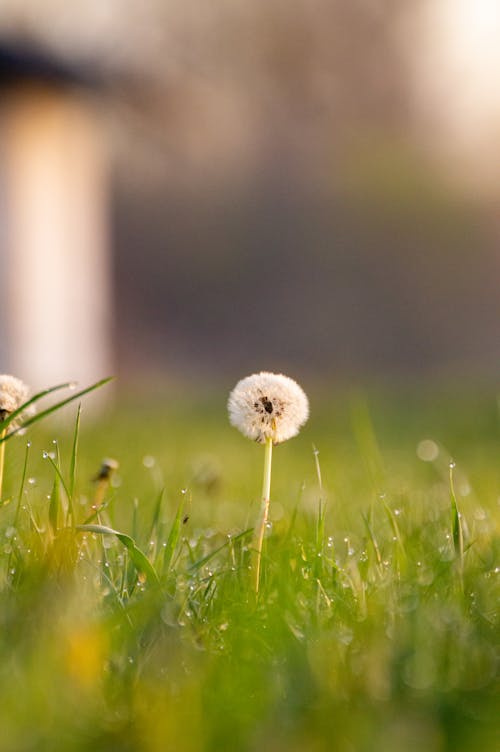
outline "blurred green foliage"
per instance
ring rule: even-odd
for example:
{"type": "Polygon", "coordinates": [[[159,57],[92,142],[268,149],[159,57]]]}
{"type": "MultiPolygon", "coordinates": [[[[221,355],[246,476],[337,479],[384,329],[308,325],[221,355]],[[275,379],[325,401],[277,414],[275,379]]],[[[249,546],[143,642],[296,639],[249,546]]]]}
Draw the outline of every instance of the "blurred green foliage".
{"type": "Polygon", "coordinates": [[[223,394],[207,399],[146,402],[131,394],[91,426],[83,411],[73,499],[76,522],[107,525],[132,537],[160,577],[159,585],[117,536],[78,531],[69,525],[64,488],[60,485],[58,528],[54,533],[48,523],[58,446],[62,479],[69,478],[73,440],[71,430],[58,423],[33,427],[18,522],[14,528],[26,443],[25,438],[9,442],[1,529],[0,688],[1,750],[11,751],[211,750],[362,750],[450,752],[495,748],[495,640],[498,628],[498,522],[500,422],[493,393],[411,392],[404,394],[338,394],[325,392],[312,395],[312,419],[297,438],[275,449],[269,531],[266,541],[261,592],[256,602],[250,586],[248,547],[260,489],[263,452],[227,426],[223,394]],[[449,475],[449,458],[455,459],[454,485],[464,538],[463,561],[454,550],[449,475]],[[106,478],[99,471],[103,457],[112,456],[120,466],[106,478]],[[318,487],[312,444],[318,448],[324,489],[318,487]],[[326,504],[325,528],[317,523],[320,496],[326,504]]]}

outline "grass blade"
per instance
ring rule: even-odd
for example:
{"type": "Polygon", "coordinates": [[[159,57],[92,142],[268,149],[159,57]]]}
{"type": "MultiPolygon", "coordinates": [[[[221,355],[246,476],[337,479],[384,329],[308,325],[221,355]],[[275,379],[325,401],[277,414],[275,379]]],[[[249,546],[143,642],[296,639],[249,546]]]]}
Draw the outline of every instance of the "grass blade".
{"type": "Polygon", "coordinates": [[[159,579],[156,571],[142,550],[138,548],[133,538],[112,528],[106,526],[94,524],[84,524],[75,526],[77,530],[83,532],[89,532],[102,535],[115,535],[122,544],[127,548],[129,556],[137,571],[147,576],[150,581],[159,584],[159,579]]]}
{"type": "Polygon", "coordinates": [[[60,503],[60,487],[58,474],[56,472],[50,497],[48,518],[49,516],[49,524],[52,531],[53,535],[57,535],[60,503]]]}
{"type": "Polygon", "coordinates": [[[461,565],[463,564],[464,548],[463,531],[454,488],[453,470],[455,466],[455,462],[450,462],[449,472],[450,495],[452,518],[452,532],[455,552],[456,556],[459,560],[461,565]]]}
{"type": "Polygon", "coordinates": [[[81,412],[81,402],[78,406],[75,425],[72,449],[70,464],[69,483],[69,491],[71,499],[73,499],[75,484],[76,474],[77,456],[79,435],[81,412]]]}
{"type": "Polygon", "coordinates": [[[231,545],[240,540],[248,536],[253,533],[254,528],[249,528],[244,531],[232,537],[216,549],[199,560],[193,564],[189,568],[189,572],[192,573],[196,572],[217,555],[218,553],[231,544],[231,545]]]}
{"type": "Polygon", "coordinates": [[[67,382],[44,390],[36,394],[5,418],[2,422],[2,428],[4,429],[20,415],[26,410],[26,408],[48,395],[54,392],[65,388],[69,388],[72,386],[72,382],[67,382]]]}
{"type": "MultiPolygon", "coordinates": [[[[107,377],[80,391],[68,398],[59,402],[52,406],[28,419],[17,428],[0,439],[0,443],[5,442],[21,430],[25,429],[40,420],[68,404],[93,391],[109,383],[115,377],[107,377]]],[[[39,394],[44,396],[57,388],[62,388],[62,386],[58,386],[39,394]]],[[[24,407],[30,404],[37,399],[41,398],[38,394],[28,402],[26,402],[24,407]]],[[[8,418],[9,422],[14,417],[22,411],[22,407],[8,418]]]]}
{"type": "Polygon", "coordinates": [[[184,493],[179,504],[177,510],[173,523],[169,533],[164,551],[163,564],[162,570],[165,574],[169,569],[180,535],[185,499],[185,495],[184,493]]]}

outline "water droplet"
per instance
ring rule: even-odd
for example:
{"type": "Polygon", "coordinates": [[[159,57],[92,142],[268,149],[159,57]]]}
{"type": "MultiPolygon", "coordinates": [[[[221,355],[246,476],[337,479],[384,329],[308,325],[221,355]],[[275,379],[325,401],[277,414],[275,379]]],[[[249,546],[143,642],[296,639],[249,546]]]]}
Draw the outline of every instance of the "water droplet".
{"type": "Polygon", "coordinates": [[[75,381],[68,384],[68,389],[73,390],[75,390],[77,387],[78,382],[75,381]]]}
{"type": "Polygon", "coordinates": [[[49,456],[48,452],[47,451],[43,451],[42,454],[43,459],[47,459],[49,456]]]}
{"type": "Polygon", "coordinates": [[[28,448],[30,448],[32,446],[32,442],[31,441],[27,441],[26,446],[28,448]]]}
{"type": "Polygon", "coordinates": [[[455,461],[451,460],[449,463],[449,467],[450,469],[454,469],[456,466],[456,465],[455,461]]]}
{"type": "Polygon", "coordinates": [[[399,509],[395,509],[394,512],[395,516],[399,516],[401,514],[401,510],[399,509]]]}
{"type": "Polygon", "coordinates": [[[36,483],[36,478],[32,477],[29,477],[27,481],[29,485],[35,485],[36,483]]]}
{"type": "Polygon", "coordinates": [[[154,457],[150,455],[145,455],[142,460],[142,464],[147,468],[152,468],[156,463],[156,461],[154,457]]]}
{"type": "Polygon", "coordinates": [[[181,494],[185,495],[186,494],[188,490],[187,488],[183,488],[182,490],[181,488],[181,494]]]}
{"type": "Polygon", "coordinates": [[[439,448],[437,444],[432,440],[428,439],[424,439],[418,443],[416,452],[419,459],[426,462],[431,462],[437,459],[439,455],[439,448]]]}
{"type": "Polygon", "coordinates": [[[57,439],[53,439],[52,442],[52,444],[57,446],[57,439]]]}

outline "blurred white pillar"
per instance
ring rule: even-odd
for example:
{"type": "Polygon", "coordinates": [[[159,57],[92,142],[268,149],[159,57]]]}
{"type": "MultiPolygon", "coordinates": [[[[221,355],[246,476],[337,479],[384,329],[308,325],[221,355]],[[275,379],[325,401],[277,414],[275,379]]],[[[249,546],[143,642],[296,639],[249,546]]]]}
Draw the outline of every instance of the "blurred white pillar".
{"type": "Polygon", "coordinates": [[[97,115],[87,100],[69,88],[30,83],[2,95],[1,116],[2,158],[3,173],[0,191],[0,209],[3,228],[0,234],[1,264],[3,299],[0,324],[2,341],[0,371],[13,373],[37,388],[68,380],[85,384],[111,373],[110,321],[111,291],[108,249],[108,178],[97,115]]]}

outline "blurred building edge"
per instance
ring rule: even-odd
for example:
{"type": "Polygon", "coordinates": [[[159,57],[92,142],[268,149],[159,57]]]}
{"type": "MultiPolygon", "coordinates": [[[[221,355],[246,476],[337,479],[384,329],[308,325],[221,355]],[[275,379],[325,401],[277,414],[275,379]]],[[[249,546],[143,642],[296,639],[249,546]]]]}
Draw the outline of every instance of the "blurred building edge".
{"type": "Polygon", "coordinates": [[[2,281],[0,300],[0,372],[12,372],[36,388],[75,379],[82,386],[112,373],[111,320],[112,302],[109,237],[109,182],[107,158],[98,106],[99,84],[97,77],[57,61],[49,55],[23,46],[8,46],[0,42],[0,274],[2,281]]]}

